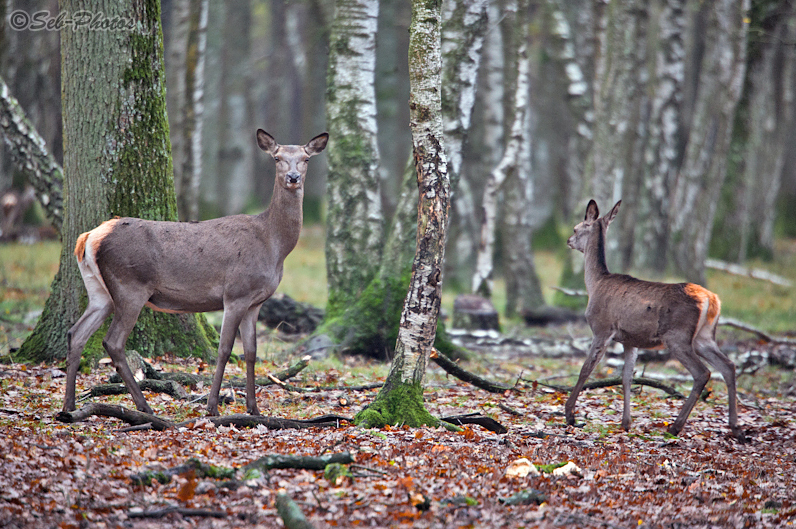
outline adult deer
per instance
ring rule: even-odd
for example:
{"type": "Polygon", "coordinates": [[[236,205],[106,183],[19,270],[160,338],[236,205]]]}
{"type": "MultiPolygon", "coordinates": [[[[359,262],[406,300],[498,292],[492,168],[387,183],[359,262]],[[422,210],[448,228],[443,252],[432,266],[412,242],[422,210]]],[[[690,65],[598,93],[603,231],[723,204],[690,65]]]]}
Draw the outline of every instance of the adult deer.
{"type": "Polygon", "coordinates": [[[67,335],[67,384],[63,411],[75,410],[75,383],[80,358],[87,341],[109,315],[114,314],[103,344],[139,410],[152,413],[125,359],[125,343],[144,305],[162,312],[201,312],[223,310],[217,365],[207,404],[208,414],[218,416],[218,400],[224,372],[237,332],[240,327],[246,365],[246,405],[248,414],[259,415],[255,396],[256,322],[260,305],[274,293],[282,278],[284,259],[296,246],[302,226],[303,191],[309,158],[324,151],[329,134],[320,134],[302,146],[281,146],[264,130],[257,130],[256,137],[259,147],[272,156],[276,164],[276,177],[270,207],[260,215],[234,215],[201,222],[176,222],[152,221],[133,218],[115,218],[78,237],[75,252],[88,295],[88,307],[67,335]]]}
{"type": "Polygon", "coordinates": [[[729,426],[734,436],[741,442],[745,441],[743,430],[737,426],[735,365],[720,349],[714,338],[720,310],[720,301],[717,295],[698,285],[691,283],[672,284],[643,281],[627,275],[613,274],[608,271],[605,256],[605,238],[609,225],[617,215],[621,201],[617,203],[607,215],[599,219],[598,205],[592,199],[587,206],[585,220],[574,227],[574,234],[566,241],[569,247],[585,254],[585,283],[589,298],[585,315],[593,333],[593,341],[577,382],[565,405],[566,423],[572,426],[575,422],[574,409],[579,394],[589,376],[604,354],[606,348],[613,340],[623,344],[625,361],[622,376],[624,400],[622,427],[628,431],[631,425],[630,402],[630,388],[638,349],[669,349],[673,356],[682,363],[695,379],[692,389],[675,421],[667,430],[674,435],[679,434],[710,376],[710,372],[699,358],[704,359],[721,373],[728,388],[729,410],[729,426]]]}

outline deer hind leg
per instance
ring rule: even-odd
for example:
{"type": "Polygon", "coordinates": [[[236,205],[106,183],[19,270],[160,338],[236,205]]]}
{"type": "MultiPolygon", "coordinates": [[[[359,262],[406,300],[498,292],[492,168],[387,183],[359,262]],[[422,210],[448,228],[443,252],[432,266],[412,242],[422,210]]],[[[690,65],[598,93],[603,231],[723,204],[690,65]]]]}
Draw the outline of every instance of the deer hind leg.
{"type": "Polygon", "coordinates": [[[242,320],[247,311],[248,307],[236,307],[225,304],[219,341],[218,355],[217,364],[212,384],[208,398],[207,410],[209,416],[219,416],[218,406],[219,395],[223,381],[223,376],[226,364],[229,360],[236,335],[242,320]]]}
{"type": "Polygon", "coordinates": [[[674,423],[668,429],[669,433],[678,436],[684,425],[702,391],[710,378],[710,372],[697,355],[690,344],[678,346],[669,346],[674,357],[684,365],[694,379],[692,389],[681,409],[674,423]]]}
{"type": "Polygon", "coordinates": [[[89,300],[87,308],[83,314],[67,333],[67,378],[66,391],[63,409],[64,412],[74,411],[76,407],[76,378],[83,350],[88,340],[101,326],[105,320],[113,311],[113,302],[109,294],[103,290],[95,293],[89,288],[89,300]]]}
{"type": "Polygon", "coordinates": [[[746,440],[743,430],[738,426],[737,419],[736,373],[734,364],[719,348],[716,342],[711,338],[697,337],[694,342],[695,349],[699,355],[720,372],[727,386],[728,394],[729,420],[729,426],[733,434],[739,442],[744,443],[746,440]]]}
{"type": "Polygon", "coordinates": [[[624,345],[624,362],[622,378],[623,390],[623,410],[622,427],[625,431],[629,430],[632,422],[631,413],[631,396],[630,392],[631,388],[634,370],[637,358],[637,348],[624,345]]]}
{"type": "Polygon", "coordinates": [[[124,382],[138,410],[149,414],[153,413],[144,396],[126,360],[125,351],[126,342],[136,323],[141,310],[149,296],[146,292],[142,294],[123,300],[117,298],[115,312],[108,331],[103,341],[103,345],[113,362],[117,372],[124,382]]]}
{"type": "Polygon", "coordinates": [[[240,333],[243,346],[246,365],[246,395],[247,413],[254,415],[260,415],[257,405],[256,399],[255,380],[256,346],[256,330],[255,326],[259,312],[260,304],[250,308],[243,318],[240,325],[240,333]]]}
{"type": "Polygon", "coordinates": [[[568,425],[575,425],[574,409],[579,394],[588,378],[602,358],[607,346],[614,337],[615,333],[611,333],[608,337],[599,337],[595,335],[576,384],[571,392],[569,397],[565,405],[565,418],[568,425]]]}

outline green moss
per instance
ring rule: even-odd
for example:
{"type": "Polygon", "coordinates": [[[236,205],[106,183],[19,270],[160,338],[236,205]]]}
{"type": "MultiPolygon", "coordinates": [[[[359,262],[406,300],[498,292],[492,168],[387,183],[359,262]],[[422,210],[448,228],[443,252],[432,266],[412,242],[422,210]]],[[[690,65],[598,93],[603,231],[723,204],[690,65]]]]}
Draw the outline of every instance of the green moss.
{"type": "Polygon", "coordinates": [[[364,428],[379,428],[387,425],[416,427],[427,426],[435,427],[440,425],[440,421],[429,413],[425,408],[423,402],[423,391],[420,384],[409,384],[398,382],[394,382],[380,392],[372,403],[354,416],[354,424],[364,428]]]}

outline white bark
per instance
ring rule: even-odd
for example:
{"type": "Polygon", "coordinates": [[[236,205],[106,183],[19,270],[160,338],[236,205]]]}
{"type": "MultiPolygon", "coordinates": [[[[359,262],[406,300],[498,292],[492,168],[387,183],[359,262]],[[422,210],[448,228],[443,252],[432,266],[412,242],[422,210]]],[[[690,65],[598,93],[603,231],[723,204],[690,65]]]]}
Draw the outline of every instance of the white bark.
{"type": "Polygon", "coordinates": [[[381,206],[379,174],[379,153],[377,139],[376,103],[374,82],[378,0],[337,0],[330,44],[327,108],[327,124],[331,139],[327,154],[329,169],[327,184],[328,200],[326,255],[331,311],[337,310],[337,304],[346,305],[365,288],[378,269],[384,237],[383,215],[381,206]]]}
{"type": "Polygon", "coordinates": [[[413,150],[419,190],[417,246],[410,285],[401,318],[396,353],[388,379],[392,379],[396,370],[400,373],[400,382],[407,384],[422,384],[429,355],[435,338],[441,298],[442,278],[442,267],[449,201],[450,185],[445,154],[441,96],[442,90],[441,23],[439,9],[419,0],[414,0],[410,35],[409,61],[411,90],[410,101],[413,150]]]}
{"type": "Polygon", "coordinates": [[[529,80],[529,62],[527,56],[527,45],[523,42],[518,52],[518,58],[513,121],[510,136],[501,159],[490,174],[485,187],[482,205],[483,211],[483,218],[480,232],[481,236],[472,284],[472,291],[489,298],[493,290],[493,282],[494,265],[493,258],[498,200],[498,194],[509,172],[518,170],[522,150],[529,141],[526,117],[528,110],[529,80]]]}

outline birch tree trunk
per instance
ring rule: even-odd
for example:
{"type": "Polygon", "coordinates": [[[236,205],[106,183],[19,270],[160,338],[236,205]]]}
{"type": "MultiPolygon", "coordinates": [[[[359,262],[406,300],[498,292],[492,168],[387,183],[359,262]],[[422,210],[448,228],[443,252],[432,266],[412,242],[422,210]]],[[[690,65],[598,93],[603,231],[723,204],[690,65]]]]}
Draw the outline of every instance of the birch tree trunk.
{"type": "Polygon", "coordinates": [[[772,7],[765,20],[753,20],[753,24],[765,31],[754,47],[750,46],[749,70],[747,74],[747,130],[741,184],[734,194],[734,209],[738,215],[738,219],[728,219],[727,224],[733,226],[732,233],[738,235],[729,240],[737,240],[736,259],[741,263],[750,255],[762,255],[770,258],[773,254],[774,226],[777,199],[781,186],[781,179],[794,121],[794,98],[796,94],[796,53],[792,44],[796,38],[795,8],[788,1],[772,7]]]}
{"type": "Polygon", "coordinates": [[[417,243],[410,285],[401,317],[395,356],[385,383],[373,403],[356,415],[356,421],[360,426],[373,427],[388,424],[405,424],[409,426],[436,425],[440,422],[427,412],[423,404],[423,383],[427,362],[436,334],[441,297],[442,275],[450,189],[444,146],[442,103],[441,13],[439,4],[413,0],[412,21],[410,28],[409,65],[410,77],[410,125],[412,130],[414,159],[419,191],[417,243]]]}
{"type": "Polygon", "coordinates": [[[516,16],[514,27],[518,30],[519,49],[516,54],[516,61],[513,67],[517,74],[511,76],[514,81],[511,91],[513,95],[513,112],[511,129],[501,159],[491,172],[486,183],[483,196],[479,246],[477,252],[476,267],[472,282],[472,292],[488,298],[492,295],[494,279],[494,246],[496,233],[498,209],[498,195],[506,178],[520,170],[521,161],[523,150],[529,148],[529,124],[527,118],[529,110],[529,71],[530,65],[527,54],[527,23],[524,16],[525,7],[523,2],[516,16]]]}
{"type": "MultiPolygon", "coordinates": [[[[417,230],[417,175],[412,163],[407,166],[398,190],[398,197],[388,233],[379,251],[378,261],[373,254],[357,256],[358,259],[371,259],[376,269],[375,275],[360,294],[353,298],[338,315],[328,316],[320,332],[329,334],[346,352],[385,358],[389,358],[397,342],[401,312],[411,276],[417,230]]],[[[442,96],[450,110],[450,120],[456,122],[451,132],[459,139],[457,148],[459,153],[469,126],[469,116],[472,112],[474,83],[477,72],[479,45],[479,33],[483,34],[484,28],[475,8],[482,0],[456,7],[456,15],[447,20],[445,24],[451,24],[450,35],[456,35],[462,47],[449,55],[446,70],[450,76],[442,96]],[[455,112],[463,115],[454,118],[455,112]]],[[[440,331],[436,345],[440,350],[449,351],[451,346],[440,331]]]]}
{"type": "Polygon", "coordinates": [[[666,270],[668,261],[667,248],[670,197],[678,165],[683,157],[679,143],[682,132],[680,127],[684,87],[685,55],[684,41],[686,0],[665,0],[653,4],[650,10],[648,68],[650,81],[646,91],[649,96],[643,116],[646,124],[646,141],[640,173],[642,179],[638,195],[639,199],[635,219],[634,245],[632,259],[626,257],[624,269],[632,265],[662,273],[666,270]]]}
{"type": "Polygon", "coordinates": [[[442,49],[443,59],[443,87],[442,102],[446,148],[449,162],[448,166],[453,193],[451,199],[451,224],[448,233],[448,247],[455,250],[447,252],[446,269],[449,278],[457,276],[464,277],[469,281],[475,253],[475,235],[477,231],[477,221],[473,194],[467,179],[462,177],[463,163],[463,148],[470,130],[485,36],[488,28],[488,0],[453,1],[447,0],[442,4],[443,16],[442,49]]]}
{"type": "Polygon", "coordinates": [[[378,270],[384,238],[384,224],[379,187],[379,153],[377,140],[376,104],[374,81],[378,0],[337,0],[330,40],[327,98],[327,129],[332,139],[327,149],[328,171],[327,181],[328,203],[326,245],[326,258],[328,290],[327,318],[335,318],[360,297],[378,270]]]}
{"type": "MultiPolygon", "coordinates": [[[[61,9],[71,13],[81,9],[102,13],[109,19],[118,17],[131,21],[134,29],[115,31],[74,31],[68,26],[61,32],[63,69],[62,86],[65,143],[70,147],[65,152],[63,248],[59,268],[42,315],[35,329],[15,355],[19,359],[50,362],[66,357],[66,332],[77,319],[86,302],[83,284],[72,252],[77,236],[115,215],[162,220],[177,220],[165,99],[165,85],[159,3],[136,2],[96,1],[89,6],[64,2],[61,9]]],[[[210,357],[218,336],[201,316],[156,314],[145,308],[126,345],[144,355],[171,353],[210,357]]],[[[107,326],[103,326],[90,341],[84,355],[96,354],[107,326]]]]}
{"type": "Polygon", "coordinates": [[[173,153],[174,177],[179,220],[192,221],[199,220],[199,187],[201,179],[201,151],[203,126],[204,92],[204,74],[207,36],[208,0],[182,0],[174,3],[176,20],[170,53],[176,74],[174,79],[176,91],[170,113],[176,116],[170,129],[173,153]]]}
{"type": "Polygon", "coordinates": [[[250,132],[255,129],[252,120],[252,104],[250,98],[251,71],[250,60],[251,0],[239,0],[226,4],[223,32],[223,48],[221,64],[220,97],[218,140],[220,149],[218,166],[219,178],[219,203],[222,215],[239,214],[253,201],[254,134],[250,132]]]}
{"type": "Polygon", "coordinates": [[[741,92],[745,71],[747,24],[745,20],[750,1],[723,0],[703,5],[699,16],[704,17],[704,26],[693,32],[694,46],[705,47],[700,56],[696,55],[696,90],[683,163],[676,177],[670,211],[669,245],[675,267],[689,281],[705,284],[705,261],[712,231],[715,212],[721,187],[724,182],[734,114],[741,92]]]}

